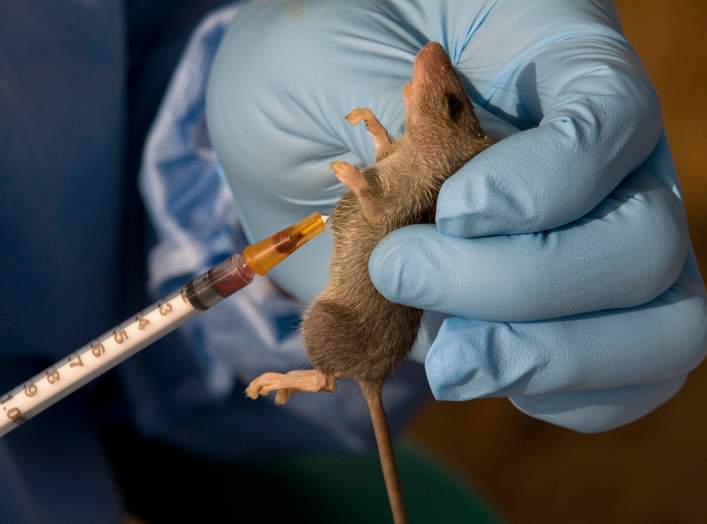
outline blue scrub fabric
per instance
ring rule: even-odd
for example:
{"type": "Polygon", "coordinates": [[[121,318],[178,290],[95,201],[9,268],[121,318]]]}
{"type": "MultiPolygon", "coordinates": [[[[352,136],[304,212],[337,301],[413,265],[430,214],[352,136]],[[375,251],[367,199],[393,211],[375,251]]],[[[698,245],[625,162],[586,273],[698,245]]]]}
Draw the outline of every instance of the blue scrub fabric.
{"type": "MultiPolygon", "coordinates": [[[[146,218],[136,183],[145,137],[171,74],[193,29],[206,12],[223,3],[218,1],[52,2],[48,1],[3,3],[0,7],[0,294],[0,391],[6,391],[148,304],[150,299],[145,282],[161,280],[145,266],[149,246],[165,244],[158,219],[154,227],[146,218]]],[[[173,443],[187,450],[220,459],[308,448],[340,449],[366,445],[368,438],[360,396],[324,401],[340,407],[341,417],[357,413],[346,438],[304,416],[317,402],[290,412],[275,409],[268,401],[248,402],[241,392],[246,375],[236,373],[235,357],[229,361],[223,340],[238,340],[238,331],[211,334],[199,323],[169,336],[0,440],[0,523],[121,522],[126,511],[109,459],[103,435],[113,427],[129,427],[141,436],[173,443]],[[221,339],[218,352],[212,342],[221,339]]],[[[199,261],[152,287],[156,293],[189,278],[245,241],[236,223],[228,222],[228,233],[215,248],[210,237],[202,240],[205,251],[199,261]],[[232,245],[224,240],[233,233],[232,245]]],[[[296,346],[297,338],[291,326],[301,305],[260,315],[261,320],[278,329],[277,336],[296,346]]],[[[212,165],[195,168],[214,193],[183,184],[184,195],[224,196],[212,165]]],[[[394,421],[399,425],[426,391],[411,388],[394,421]]],[[[243,347],[239,354],[253,361],[270,354],[258,347],[243,347]]],[[[415,385],[425,381],[423,368],[411,366],[406,373],[415,385]]],[[[210,316],[224,320],[228,307],[210,316]]],[[[240,369],[241,373],[256,371],[257,366],[240,369]]],[[[161,219],[168,220],[171,210],[165,209],[161,219]]],[[[204,199],[201,211],[211,205],[204,199]]]]}

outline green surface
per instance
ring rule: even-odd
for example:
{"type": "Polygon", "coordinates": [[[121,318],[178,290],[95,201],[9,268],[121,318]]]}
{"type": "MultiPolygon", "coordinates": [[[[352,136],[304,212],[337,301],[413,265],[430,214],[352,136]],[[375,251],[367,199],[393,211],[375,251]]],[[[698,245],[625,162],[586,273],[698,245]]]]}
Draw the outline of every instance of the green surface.
{"type": "MultiPolygon", "coordinates": [[[[315,454],[273,457],[266,459],[232,463],[208,460],[158,442],[139,439],[130,434],[113,432],[109,447],[118,482],[128,510],[149,524],[184,522],[322,524],[389,524],[392,520],[377,453],[357,454],[315,454]]],[[[412,445],[404,444],[395,449],[410,524],[436,523],[469,523],[488,524],[500,522],[468,486],[412,445]]]]}
{"type": "MultiPolygon", "coordinates": [[[[300,457],[284,461],[275,469],[278,473],[306,487],[306,496],[301,502],[313,510],[303,515],[303,522],[370,523],[391,523],[391,517],[383,479],[377,455],[340,455],[300,457]]],[[[396,447],[396,453],[403,491],[410,523],[495,523],[499,522],[479,499],[461,482],[451,476],[434,462],[408,445],[396,447]]]]}

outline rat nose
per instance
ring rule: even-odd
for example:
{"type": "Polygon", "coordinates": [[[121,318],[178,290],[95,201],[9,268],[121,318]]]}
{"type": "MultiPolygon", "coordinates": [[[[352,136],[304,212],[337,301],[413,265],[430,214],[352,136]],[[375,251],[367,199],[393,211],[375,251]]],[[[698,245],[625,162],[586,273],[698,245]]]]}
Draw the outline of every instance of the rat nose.
{"type": "Polygon", "coordinates": [[[437,42],[428,42],[418,53],[415,60],[413,68],[413,84],[418,83],[423,83],[434,76],[436,72],[450,62],[448,56],[442,45],[437,42]]]}
{"type": "Polygon", "coordinates": [[[421,49],[418,53],[418,59],[422,54],[427,55],[434,54],[441,55],[446,55],[446,52],[441,44],[437,42],[431,41],[421,48],[421,49]]]}

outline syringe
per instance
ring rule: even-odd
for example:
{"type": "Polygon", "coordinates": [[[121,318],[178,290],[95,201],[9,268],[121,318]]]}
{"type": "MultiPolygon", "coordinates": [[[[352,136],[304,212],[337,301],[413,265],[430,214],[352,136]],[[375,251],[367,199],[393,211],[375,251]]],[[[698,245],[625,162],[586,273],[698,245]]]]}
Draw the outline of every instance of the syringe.
{"type": "Polygon", "coordinates": [[[241,254],[233,255],[175,291],[61,360],[9,392],[0,399],[0,437],[4,435],[85,384],[175,329],[188,319],[208,309],[252,282],[256,273],[262,276],[300,247],[324,230],[327,217],[318,213],[313,213],[295,224],[257,243],[247,246],[241,254]]]}

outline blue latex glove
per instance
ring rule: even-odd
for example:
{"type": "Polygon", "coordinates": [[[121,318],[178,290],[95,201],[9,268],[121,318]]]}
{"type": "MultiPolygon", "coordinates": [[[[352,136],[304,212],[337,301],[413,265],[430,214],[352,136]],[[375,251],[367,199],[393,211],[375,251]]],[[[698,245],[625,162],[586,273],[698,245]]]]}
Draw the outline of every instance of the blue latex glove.
{"type": "MultiPolygon", "coordinates": [[[[409,79],[413,55],[429,40],[441,41],[466,81],[474,102],[522,130],[484,151],[444,184],[438,202],[437,225],[413,226],[394,233],[383,241],[369,261],[373,282],[388,299],[452,316],[443,321],[425,361],[429,381],[437,398],[459,400],[490,396],[509,396],[520,409],[532,416],[582,431],[604,430],[639,418],[672,396],[705,354],[705,292],[689,244],[685,218],[673,166],[664,138],[657,97],[637,58],[621,34],[616,14],[608,2],[540,0],[406,2],[369,0],[346,4],[321,1],[301,5],[288,2],[253,2],[243,9],[224,39],[211,77],[208,107],[210,133],[228,180],[235,189],[238,212],[247,234],[260,237],[313,209],[328,210],[343,190],[327,166],[335,158],[366,166],[374,161],[372,142],[364,129],[351,127],[341,117],[356,106],[370,106],[393,135],[403,131],[402,84],[409,79]]],[[[282,265],[275,277],[282,286],[304,300],[313,297],[325,282],[327,245],[323,242],[282,265]]],[[[505,133],[482,114],[482,122],[496,137],[505,133]]]]}

